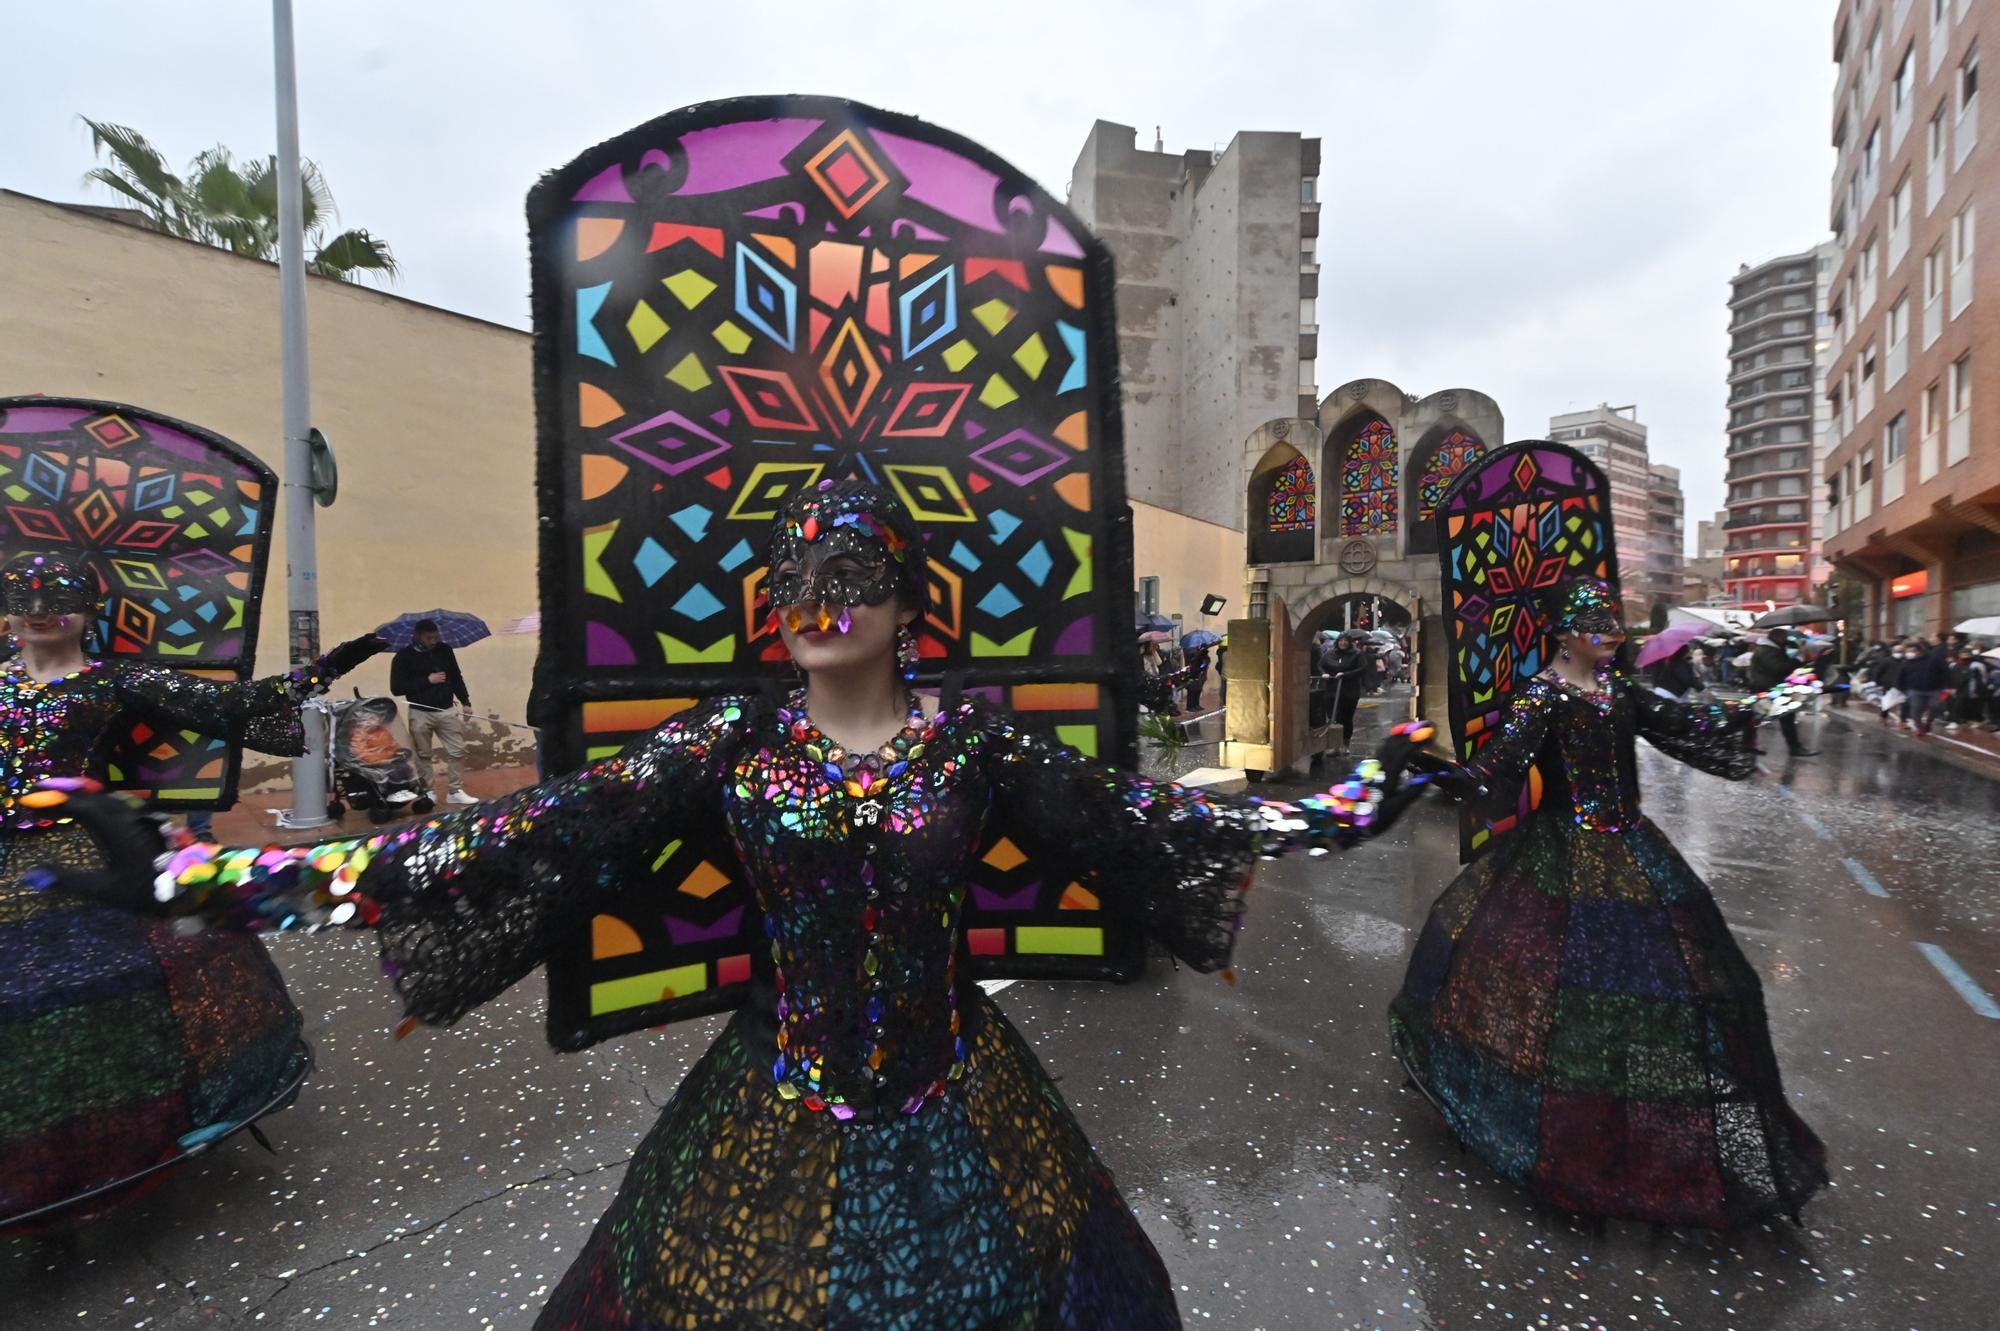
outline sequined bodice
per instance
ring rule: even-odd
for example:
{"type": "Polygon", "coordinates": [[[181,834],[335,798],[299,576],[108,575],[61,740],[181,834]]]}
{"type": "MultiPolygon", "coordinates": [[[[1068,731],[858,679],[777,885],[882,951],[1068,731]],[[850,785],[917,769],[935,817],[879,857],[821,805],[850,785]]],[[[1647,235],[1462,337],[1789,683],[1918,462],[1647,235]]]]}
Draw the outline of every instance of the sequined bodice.
{"type": "Polygon", "coordinates": [[[1630,749],[1634,731],[1631,709],[1623,704],[1624,689],[1608,684],[1604,689],[1587,691],[1568,684],[1548,684],[1555,713],[1552,727],[1576,822],[1586,830],[1619,831],[1640,816],[1638,784],[1623,779],[1621,755],[1630,749]]]}
{"type": "Polygon", "coordinates": [[[960,1075],[966,1049],[960,1027],[956,954],[970,859],[978,843],[990,793],[976,753],[981,733],[965,708],[935,717],[910,749],[864,785],[828,761],[827,746],[783,711],[758,726],[731,770],[724,797],[725,816],[764,915],[777,991],[778,1034],[772,1070],[782,1094],[846,1118],[857,1112],[912,1110],[960,1075]]]}
{"type": "Polygon", "coordinates": [[[35,680],[14,660],[0,666],[0,825],[19,829],[40,824],[20,809],[17,801],[45,777],[85,775],[97,759],[99,747],[108,742],[112,721],[123,705],[117,686],[117,667],[95,662],[82,671],[46,684],[35,680]]]}

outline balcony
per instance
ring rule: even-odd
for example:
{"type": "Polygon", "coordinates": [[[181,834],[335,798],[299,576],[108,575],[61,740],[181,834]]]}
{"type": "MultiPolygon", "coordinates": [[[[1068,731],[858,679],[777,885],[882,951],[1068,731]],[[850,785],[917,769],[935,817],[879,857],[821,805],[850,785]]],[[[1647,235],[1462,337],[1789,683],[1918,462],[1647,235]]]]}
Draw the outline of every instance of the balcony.
{"type": "Polygon", "coordinates": [[[1919,474],[1918,478],[1919,484],[1926,483],[1935,477],[1942,468],[1944,432],[1934,428],[1931,433],[1919,441],[1917,452],[1919,474]]]}
{"type": "Polygon", "coordinates": [[[1950,418],[1946,428],[1945,466],[1952,466],[1969,458],[1971,438],[1970,408],[1958,412],[1950,418]]]}

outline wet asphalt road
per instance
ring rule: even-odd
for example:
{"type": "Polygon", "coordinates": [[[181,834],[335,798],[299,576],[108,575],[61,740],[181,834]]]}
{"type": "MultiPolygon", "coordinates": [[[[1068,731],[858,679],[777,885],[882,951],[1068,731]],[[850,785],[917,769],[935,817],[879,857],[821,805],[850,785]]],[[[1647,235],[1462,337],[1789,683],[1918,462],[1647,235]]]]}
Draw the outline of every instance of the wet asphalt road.
{"type": "MultiPolygon", "coordinates": [[[[1188,1325],[1236,1328],[1831,1328],[1989,1331],[2000,1325],[2000,1020],[1976,1012],[1978,997],[2000,992],[2000,786],[1862,729],[1828,727],[1824,754],[1738,787],[1673,766],[1642,746],[1648,810],[1707,878],[1766,985],[1773,1032],[1793,1102],[1828,1143],[1835,1182],[1803,1219],[1724,1238],[1612,1224],[1604,1233],[1539,1208],[1457,1147],[1387,1054],[1384,1013],[1428,904],[1457,869],[1450,811],[1427,807],[1383,841],[1329,861],[1283,861],[1262,872],[1239,956],[1239,984],[1160,968],[1129,988],[1014,984],[999,997],[1061,1084],[1173,1272],[1188,1325]]],[[[264,1326],[525,1327],[610,1197],[630,1151],[718,1024],[712,1020],[559,1058],[542,1044],[539,978],[448,1031],[390,1040],[396,1013],[365,936],[329,935],[274,943],[321,1056],[301,1103],[268,1123],[276,1157],[239,1138],[65,1248],[0,1243],[0,1325],[10,1328],[264,1326]]]]}

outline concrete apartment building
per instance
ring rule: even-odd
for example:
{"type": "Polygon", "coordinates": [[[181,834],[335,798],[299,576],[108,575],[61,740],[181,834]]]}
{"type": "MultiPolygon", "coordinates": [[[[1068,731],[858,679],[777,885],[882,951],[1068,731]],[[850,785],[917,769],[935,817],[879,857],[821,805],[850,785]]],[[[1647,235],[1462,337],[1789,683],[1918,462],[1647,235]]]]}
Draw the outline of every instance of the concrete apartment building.
{"type": "Polygon", "coordinates": [[[1826,391],[1830,415],[1824,546],[1836,568],[1863,591],[1862,607],[1843,607],[1868,635],[1942,631],[1971,615],[2000,613],[2000,248],[1992,234],[2000,220],[2000,106],[1980,92],[1981,51],[2000,53],[2000,0],[1841,0],[1833,12],[1832,49],[1837,69],[1830,123],[1838,160],[1830,189],[1835,255],[1829,316],[1826,391]],[[1982,216],[1989,236],[1982,247],[1977,236],[1982,216]]]}
{"type": "Polygon", "coordinates": [[[1685,504],[1679,468],[1664,464],[1651,464],[1649,470],[1648,503],[1649,532],[1645,589],[1649,607],[1662,604],[1671,606],[1682,603],[1685,565],[1685,504]]]}
{"type": "MultiPolygon", "coordinates": [[[[1131,498],[1241,533],[1245,526],[1244,448],[1246,439],[1267,421],[1317,416],[1316,326],[1319,140],[1288,132],[1241,132],[1222,149],[1167,153],[1157,138],[1152,151],[1137,148],[1135,128],[1099,120],[1093,125],[1072,170],[1068,203],[1111,249],[1116,268],[1128,492],[1131,498]]],[[[1243,580],[1240,560],[1227,579],[1232,602],[1243,580]]]]}
{"type": "MultiPolygon", "coordinates": [[[[1653,605],[1653,479],[1645,425],[1637,421],[1636,406],[1600,405],[1591,409],[1552,416],[1549,425],[1549,439],[1572,446],[1592,459],[1607,474],[1621,581],[1629,622],[1644,623],[1653,605]]],[[[1678,578],[1673,587],[1678,596],[1678,578]]]]}
{"type": "Polygon", "coordinates": [[[1788,605],[1812,599],[1814,586],[1826,579],[1816,515],[1829,415],[1823,403],[1822,379],[1827,368],[1816,350],[1829,335],[1828,297],[1837,250],[1831,243],[1740,268],[1729,285],[1730,347],[1728,378],[1727,506],[1724,595],[1731,603],[1788,605]]]}

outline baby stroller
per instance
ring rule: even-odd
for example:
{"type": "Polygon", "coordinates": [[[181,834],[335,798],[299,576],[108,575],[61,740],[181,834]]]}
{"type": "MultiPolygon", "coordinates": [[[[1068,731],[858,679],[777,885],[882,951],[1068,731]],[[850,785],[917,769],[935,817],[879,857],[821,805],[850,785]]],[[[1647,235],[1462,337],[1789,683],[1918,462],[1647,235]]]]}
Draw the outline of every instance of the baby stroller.
{"type": "Polygon", "coordinates": [[[372,823],[379,825],[399,816],[427,814],[436,806],[415,762],[413,750],[402,744],[394,727],[398,713],[397,704],[389,697],[361,698],[357,689],[355,698],[325,704],[330,720],[328,754],[328,817],[339,820],[348,806],[367,813],[372,823]]]}

